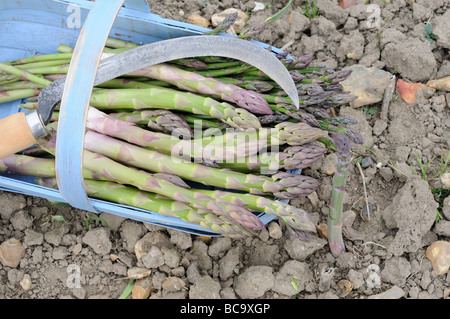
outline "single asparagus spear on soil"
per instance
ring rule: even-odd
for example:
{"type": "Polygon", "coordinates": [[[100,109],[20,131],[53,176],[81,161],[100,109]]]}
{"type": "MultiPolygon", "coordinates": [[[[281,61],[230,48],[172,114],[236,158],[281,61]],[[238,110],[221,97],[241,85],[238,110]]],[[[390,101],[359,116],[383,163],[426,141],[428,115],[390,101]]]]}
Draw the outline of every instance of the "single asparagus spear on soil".
{"type": "Polygon", "coordinates": [[[345,251],[345,245],[342,236],[342,228],[343,224],[342,219],[343,199],[345,192],[346,179],[351,158],[350,150],[351,146],[350,140],[347,135],[340,133],[333,133],[332,138],[336,147],[337,161],[335,173],[333,177],[333,185],[331,197],[329,205],[329,211],[327,225],[328,240],[331,252],[334,257],[338,257],[341,253],[345,251]]]}

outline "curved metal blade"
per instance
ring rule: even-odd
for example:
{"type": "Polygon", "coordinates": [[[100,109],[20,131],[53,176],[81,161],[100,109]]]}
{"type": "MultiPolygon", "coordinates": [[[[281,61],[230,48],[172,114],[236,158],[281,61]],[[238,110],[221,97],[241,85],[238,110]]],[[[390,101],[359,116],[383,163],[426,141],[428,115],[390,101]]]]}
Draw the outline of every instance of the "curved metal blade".
{"type": "MultiPolygon", "coordinates": [[[[299,109],[299,100],[296,87],[291,76],[285,66],[271,53],[255,43],[234,37],[222,36],[209,36],[201,35],[184,37],[160,41],[144,45],[102,60],[99,65],[94,84],[97,85],[123,75],[152,65],[183,58],[202,56],[221,56],[240,60],[254,66],[276,81],[292,100],[295,106],[299,109]]],[[[65,76],[53,82],[43,90],[39,96],[38,111],[44,123],[48,123],[55,105],[60,102],[64,88],[65,76]]]]}

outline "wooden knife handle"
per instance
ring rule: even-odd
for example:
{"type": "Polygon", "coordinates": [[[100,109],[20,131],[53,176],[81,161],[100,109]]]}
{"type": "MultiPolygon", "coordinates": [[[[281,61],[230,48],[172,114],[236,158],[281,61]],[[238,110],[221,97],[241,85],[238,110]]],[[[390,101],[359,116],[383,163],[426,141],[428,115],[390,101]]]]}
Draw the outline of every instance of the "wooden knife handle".
{"type": "Polygon", "coordinates": [[[26,118],[25,113],[19,112],[8,117],[0,120],[0,160],[19,151],[23,150],[37,143],[37,142],[30,130],[26,118]]]}

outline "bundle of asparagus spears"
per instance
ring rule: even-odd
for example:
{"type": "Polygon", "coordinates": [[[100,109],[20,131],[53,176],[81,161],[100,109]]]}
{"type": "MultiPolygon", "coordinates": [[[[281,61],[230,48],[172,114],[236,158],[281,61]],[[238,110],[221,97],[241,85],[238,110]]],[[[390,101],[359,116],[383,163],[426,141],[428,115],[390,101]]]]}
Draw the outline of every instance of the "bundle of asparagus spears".
{"type": "MultiPolygon", "coordinates": [[[[356,123],[351,119],[333,117],[331,110],[356,98],[344,91],[340,83],[349,76],[349,72],[329,70],[322,66],[310,67],[314,55],[306,55],[294,60],[283,54],[277,55],[289,70],[297,85],[301,108],[295,109],[285,92],[264,73],[243,62],[221,57],[203,57],[176,60],[163,64],[150,66],[101,84],[93,89],[88,113],[83,164],[86,192],[91,197],[141,208],[167,216],[175,217],[222,235],[237,238],[249,236],[265,227],[257,215],[262,212],[276,216],[299,234],[316,233],[316,228],[306,211],[275,199],[290,199],[311,194],[319,187],[320,181],[306,175],[294,174],[290,171],[309,167],[326,153],[336,151],[328,132],[345,133],[354,143],[362,143],[361,135],[346,126],[356,123]]],[[[27,98],[21,107],[28,110],[36,108],[38,93],[53,81],[66,74],[70,63],[72,48],[60,44],[57,54],[39,55],[0,64],[0,103],[27,98]]],[[[58,107],[48,128],[49,134],[34,147],[0,160],[0,172],[36,176],[38,184],[57,189],[54,158],[58,123],[58,107]]],[[[138,46],[132,43],[110,38],[106,43],[105,54],[114,54],[138,46]]]]}

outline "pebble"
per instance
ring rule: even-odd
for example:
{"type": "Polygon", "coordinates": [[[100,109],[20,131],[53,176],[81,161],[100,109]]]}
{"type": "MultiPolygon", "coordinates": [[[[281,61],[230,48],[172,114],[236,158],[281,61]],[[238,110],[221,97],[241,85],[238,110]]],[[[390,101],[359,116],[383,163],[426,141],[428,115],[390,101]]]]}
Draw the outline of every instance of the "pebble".
{"type": "Polygon", "coordinates": [[[312,241],[308,242],[301,241],[300,239],[294,237],[290,237],[285,243],[284,247],[291,258],[299,261],[303,261],[313,254],[318,250],[322,249],[327,243],[327,240],[322,238],[318,238],[312,241]]]}
{"type": "Polygon", "coordinates": [[[203,17],[199,15],[195,14],[192,14],[187,17],[187,21],[185,22],[192,24],[206,28],[207,28],[211,25],[210,21],[203,17]]]}
{"type": "Polygon", "coordinates": [[[338,281],[337,285],[340,290],[340,292],[339,297],[342,298],[346,297],[348,295],[352,292],[354,286],[353,285],[351,282],[345,279],[338,281]]]}
{"type": "Polygon", "coordinates": [[[147,254],[152,246],[155,246],[159,248],[166,247],[170,247],[172,246],[167,235],[159,231],[154,232],[148,232],[141,238],[134,243],[134,253],[139,261],[143,256],[147,254]]]}
{"type": "Polygon", "coordinates": [[[436,275],[441,275],[445,274],[449,271],[450,265],[450,242],[440,240],[434,242],[427,248],[426,253],[427,258],[431,261],[434,271],[436,275]]]}
{"type": "Polygon", "coordinates": [[[21,271],[14,268],[12,269],[10,269],[7,274],[8,281],[13,285],[21,281],[24,275],[25,274],[21,271]]]}
{"type": "Polygon", "coordinates": [[[29,274],[24,274],[24,275],[22,279],[19,284],[25,291],[29,291],[27,290],[31,289],[32,284],[31,277],[29,274]]]}
{"type": "Polygon", "coordinates": [[[370,167],[373,163],[372,159],[370,158],[372,157],[366,157],[362,159],[361,164],[362,168],[366,168],[370,167]]]}
{"type": "Polygon", "coordinates": [[[165,263],[163,254],[160,248],[156,246],[151,246],[151,247],[147,254],[144,255],[141,260],[145,267],[150,268],[156,268],[163,265],[165,263]]]}
{"type": "Polygon", "coordinates": [[[161,249],[162,253],[163,253],[164,263],[171,268],[175,268],[179,266],[180,264],[180,255],[176,249],[165,246],[164,245],[161,249]]]}
{"type": "Polygon", "coordinates": [[[28,246],[42,245],[44,238],[43,234],[36,232],[30,229],[26,229],[25,231],[24,244],[28,246]]]}
{"type": "MultiPolygon", "coordinates": [[[[450,197],[446,197],[444,201],[442,211],[444,216],[449,220],[450,220],[450,197]]],[[[449,173],[449,177],[450,179],[450,175],[449,173]]]]}
{"type": "Polygon", "coordinates": [[[192,251],[193,254],[196,255],[199,269],[207,271],[211,270],[213,266],[211,257],[209,256],[207,252],[208,250],[208,246],[202,241],[197,239],[193,242],[192,251]]]}
{"type": "Polygon", "coordinates": [[[260,11],[265,9],[265,4],[260,2],[256,2],[256,0],[254,3],[255,5],[253,9],[252,8],[252,12],[260,11]]]}
{"type": "Polygon", "coordinates": [[[209,256],[215,258],[219,257],[220,254],[228,251],[231,247],[232,243],[231,238],[227,237],[220,237],[218,238],[213,240],[213,242],[209,245],[208,252],[209,256]]]}
{"type": "Polygon", "coordinates": [[[23,231],[24,230],[31,227],[33,222],[33,217],[23,210],[20,210],[14,214],[11,218],[10,221],[15,230],[23,231]]]}
{"type": "Polygon", "coordinates": [[[55,260],[64,260],[68,254],[67,248],[59,246],[54,248],[52,254],[52,258],[55,260]]]}
{"type": "Polygon", "coordinates": [[[102,219],[107,223],[109,229],[113,231],[118,231],[122,223],[122,222],[126,220],[126,218],[116,215],[108,213],[102,213],[98,216],[102,219]]]}
{"type": "Polygon", "coordinates": [[[313,273],[306,262],[301,262],[293,260],[287,260],[275,276],[275,281],[274,286],[271,290],[277,293],[288,296],[293,296],[305,290],[306,286],[313,280],[313,273]]]}
{"type": "Polygon", "coordinates": [[[411,273],[411,266],[407,259],[402,257],[393,257],[393,258],[386,260],[385,266],[383,270],[382,270],[380,274],[384,281],[395,285],[401,286],[405,285],[407,279],[411,273]]]}
{"type": "Polygon", "coordinates": [[[185,268],[182,266],[178,266],[180,267],[173,268],[171,271],[172,275],[176,276],[181,277],[185,276],[185,268]]]}
{"type": "Polygon", "coordinates": [[[132,289],[132,299],[146,299],[149,297],[152,290],[153,289],[153,285],[151,279],[147,277],[139,280],[136,282],[132,289]]]}
{"type": "Polygon", "coordinates": [[[252,299],[262,297],[266,291],[271,290],[275,283],[275,277],[272,272],[272,267],[266,266],[250,266],[241,274],[235,279],[234,284],[234,288],[236,293],[240,298],[245,299],[252,299]]]}
{"type": "Polygon", "coordinates": [[[237,267],[240,262],[239,253],[239,247],[235,247],[235,248],[229,250],[227,254],[222,258],[220,259],[219,264],[220,269],[219,273],[220,277],[221,280],[225,281],[230,278],[234,273],[235,268],[237,267]]]}
{"type": "Polygon", "coordinates": [[[109,238],[110,236],[110,230],[104,227],[95,228],[90,230],[82,237],[82,242],[87,245],[94,250],[93,251],[99,255],[105,255],[109,254],[112,248],[112,244],[109,238]]]}
{"type": "Polygon", "coordinates": [[[353,269],[350,269],[348,273],[348,278],[351,282],[352,283],[354,288],[357,289],[358,289],[364,285],[364,275],[360,272],[353,269]]]}
{"type": "Polygon", "coordinates": [[[140,224],[137,222],[130,220],[126,220],[121,224],[120,229],[120,234],[125,246],[126,247],[124,247],[127,251],[132,252],[134,251],[134,247],[136,243],[145,233],[145,227],[140,224]]]}
{"type": "Polygon", "coordinates": [[[167,277],[162,283],[162,288],[167,292],[176,292],[182,290],[186,285],[184,281],[178,277],[167,277]]]}
{"type": "Polygon", "coordinates": [[[0,261],[3,265],[3,266],[15,268],[19,265],[22,259],[25,255],[25,250],[22,245],[16,238],[11,238],[4,242],[0,246],[0,261]]]}
{"type": "Polygon", "coordinates": [[[320,168],[320,171],[325,174],[329,175],[333,175],[335,171],[337,159],[337,157],[336,153],[331,153],[324,157],[323,162],[320,168]]]}
{"type": "MultiPolygon", "coordinates": [[[[353,71],[350,77],[341,83],[343,86],[345,91],[349,91],[358,98],[350,103],[351,107],[357,108],[365,105],[369,105],[380,102],[383,100],[385,89],[391,77],[390,73],[376,68],[374,67],[368,68],[362,65],[357,64],[347,68],[353,71]]],[[[349,37],[349,44],[353,40],[349,37]]],[[[346,54],[349,51],[342,51],[346,54]]]]}
{"type": "Polygon", "coordinates": [[[368,297],[368,299],[398,299],[402,298],[405,294],[405,292],[399,286],[395,285],[393,287],[386,291],[379,294],[373,295],[368,297]]]}
{"type": "Polygon", "coordinates": [[[450,237],[450,221],[445,220],[441,220],[437,223],[436,224],[434,230],[434,232],[441,236],[443,236],[450,237]]]}
{"type": "Polygon", "coordinates": [[[377,136],[381,135],[385,130],[387,127],[387,122],[380,119],[377,119],[374,124],[373,129],[373,134],[377,136]]]}
{"type": "Polygon", "coordinates": [[[200,272],[198,268],[198,264],[195,260],[195,262],[192,262],[188,267],[186,271],[186,276],[188,280],[191,283],[195,283],[199,278],[200,280],[201,276],[200,272]]]}
{"type": "Polygon", "coordinates": [[[151,270],[146,268],[138,267],[132,267],[127,270],[127,275],[129,279],[133,279],[135,280],[144,278],[150,275],[151,274],[151,270]]]}
{"type": "Polygon", "coordinates": [[[220,293],[221,287],[220,283],[209,276],[206,275],[196,280],[194,284],[190,287],[189,294],[189,299],[220,299],[220,293]]]}
{"type": "Polygon", "coordinates": [[[393,178],[394,175],[392,169],[388,167],[382,167],[379,172],[381,177],[387,182],[390,182],[393,178]]]}
{"type": "Polygon", "coordinates": [[[55,246],[59,246],[61,243],[63,236],[69,231],[69,227],[65,224],[61,223],[57,223],[55,224],[55,228],[45,233],[44,236],[45,241],[55,246]]]}
{"type": "Polygon", "coordinates": [[[172,244],[176,245],[179,249],[184,250],[188,249],[192,247],[192,239],[191,235],[185,232],[179,231],[172,229],[167,229],[167,230],[170,236],[169,240],[172,244]]]}
{"type": "Polygon", "coordinates": [[[268,232],[270,237],[275,239],[279,239],[281,238],[283,234],[280,225],[276,222],[270,222],[268,226],[268,232]]]}
{"type": "Polygon", "coordinates": [[[223,20],[231,14],[232,14],[236,12],[238,13],[237,17],[234,23],[231,27],[227,32],[233,34],[232,32],[234,31],[234,34],[240,30],[244,27],[248,19],[248,16],[242,11],[238,9],[233,8],[229,8],[219,13],[213,14],[211,18],[211,24],[215,27],[219,25],[223,20]]]}
{"type": "Polygon", "coordinates": [[[15,194],[4,193],[0,194],[0,201],[2,204],[2,209],[0,209],[0,217],[5,220],[9,220],[14,212],[18,211],[26,206],[26,200],[24,196],[19,195],[15,194]]]}

